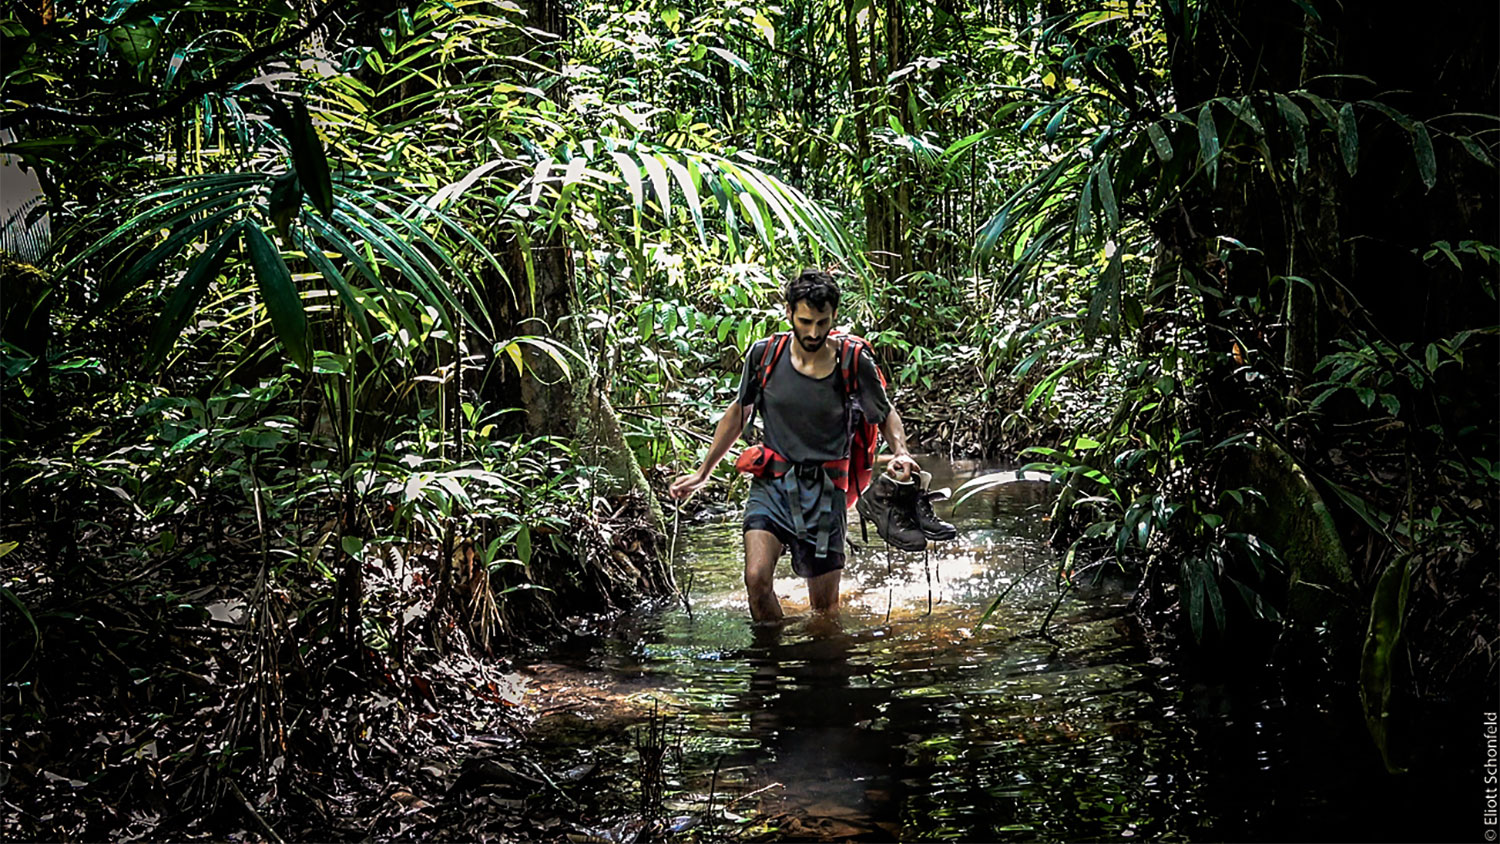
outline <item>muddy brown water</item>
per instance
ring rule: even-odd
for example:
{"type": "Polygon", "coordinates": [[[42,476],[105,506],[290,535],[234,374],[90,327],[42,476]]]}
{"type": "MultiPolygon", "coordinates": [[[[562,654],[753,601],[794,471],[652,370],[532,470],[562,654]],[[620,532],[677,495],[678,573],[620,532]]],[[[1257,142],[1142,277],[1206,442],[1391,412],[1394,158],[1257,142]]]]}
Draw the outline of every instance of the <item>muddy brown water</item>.
{"type": "MultiPolygon", "coordinates": [[[[776,588],[791,621],[776,630],[750,625],[743,590],[738,520],[682,528],[677,545],[678,583],[690,587],[691,613],[679,604],[642,609],[604,635],[580,638],[528,666],[528,706],[539,714],[533,746],[560,769],[588,759],[618,771],[634,771],[641,725],[652,711],[665,719],[673,749],[666,766],[666,815],[695,818],[699,828],[781,840],[1427,840],[1451,818],[1420,818],[1426,799],[1385,775],[1356,718],[1334,698],[1290,698],[1273,679],[1203,680],[1183,676],[1148,650],[1128,608],[1130,584],[1106,576],[1058,600],[1055,557],[1046,543],[1049,499],[1045,483],[1017,481],[937,511],[958,525],[959,536],[922,554],[889,551],[878,541],[849,555],[838,622],[808,616],[806,590],[783,557],[776,588]],[[979,618],[998,594],[1008,595],[983,627],[979,618]],[[1035,635],[1050,610],[1049,638],[1035,635]]],[[[986,468],[924,459],[938,486],[954,486],[986,468]]],[[[616,781],[618,793],[598,797],[595,805],[629,814],[635,797],[616,781]]],[[[858,517],[851,511],[850,534],[859,540],[858,517]]]]}

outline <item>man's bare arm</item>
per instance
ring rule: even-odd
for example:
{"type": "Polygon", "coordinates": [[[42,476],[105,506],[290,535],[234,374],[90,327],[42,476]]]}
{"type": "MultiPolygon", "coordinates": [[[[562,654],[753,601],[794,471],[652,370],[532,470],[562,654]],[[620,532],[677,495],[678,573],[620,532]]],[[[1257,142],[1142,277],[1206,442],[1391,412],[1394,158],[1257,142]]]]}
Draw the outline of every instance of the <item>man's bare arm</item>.
{"type": "Polygon", "coordinates": [[[736,399],[728,407],[716,426],[710,448],[698,473],[701,477],[707,478],[718,463],[727,453],[742,432],[748,411],[736,399]]]}
{"type": "Polygon", "coordinates": [[[674,481],[669,490],[674,498],[685,498],[703,486],[709,477],[713,469],[731,448],[743,429],[748,411],[736,399],[729,406],[716,425],[711,445],[702,465],[695,473],[681,476],[674,481]]]}
{"type": "Polygon", "coordinates": [[[903,479],[909,476],[911,472],[918,471],[919,467],[909,453],[904,426],[898,411],[893,406],[879,427],[891,449],[892,457],[888,470],[903,479]]]}

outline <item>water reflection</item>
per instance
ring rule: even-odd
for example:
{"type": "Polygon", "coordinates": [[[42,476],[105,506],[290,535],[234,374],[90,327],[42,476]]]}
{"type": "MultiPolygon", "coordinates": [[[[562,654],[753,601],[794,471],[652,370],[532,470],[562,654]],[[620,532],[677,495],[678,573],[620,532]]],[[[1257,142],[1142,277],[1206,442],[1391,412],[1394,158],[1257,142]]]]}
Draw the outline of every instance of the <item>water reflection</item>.
{"type": "Polygon", "coordinates": [[[882,717],[888,694],[862,680],[870,668],[850,659],[859,643],[837,620],[815,615],[804,622],[796,635],[783,626],[756,628],[754,644],[745,657],[752,670],[748,693],[738,702],[747,710],[749,733],[760,743],[732,761],[754,768],[753,782],[779,785],[759,805],[762,813],[787,818],[813,818],[837,821],[843,834],[876,832],[877,828],[865,820],[889,815],[897,783],[892,773],[900,768],[900,748],[870,736],[870,725],[882,717]]]}
{"type": "MultiPolygon", "coordinates": [[[[1333,736],[1301,712],[1293,729],[1275,694],[1227,694],[1183,685],[1147,654],[1130,621],[1125,584],[1106,581],[1066,596],[1055,608],[1049,639],[1034,635],[1058,596],[1044,518],[1050,498],[1035,484],[1009,484],[940,514],[960,527],[960,537],[925,555],[865,548],[850,554],[838,621],[808,615],[805,587],[790,575],[776,584],[790,621],[779,627],[751,626],[745,606],[737,525],[724,523],[683,532],[681,564],[693,570],[692,614],[677,606],[629,617],[611,637],[589,643],[577,660],[588,672],[581,682],[621,702],[625,719],[639,718],[647,700],[665,707],[683,730],[678,811],[704,811],[710,792],[722,823],[751,815],[775,827],[774,838],[892,840],[1267,839],[1292,828],[1370,832],[1369,827],[1345,827],[1360,786],[1296,777],[1301,790],[1290,799],[1279,784],[1312,756],[1360,744],[1360,736],[1333,736]],[[977,620],[997,593],[1011,592],[984,627],[977,620]]],[[[603,752],[628,755],[629,739],[619,723],[594,717],[587,742],[603,752]]],[[[936,466],[939,485],[962,481],[936,466]]]]}

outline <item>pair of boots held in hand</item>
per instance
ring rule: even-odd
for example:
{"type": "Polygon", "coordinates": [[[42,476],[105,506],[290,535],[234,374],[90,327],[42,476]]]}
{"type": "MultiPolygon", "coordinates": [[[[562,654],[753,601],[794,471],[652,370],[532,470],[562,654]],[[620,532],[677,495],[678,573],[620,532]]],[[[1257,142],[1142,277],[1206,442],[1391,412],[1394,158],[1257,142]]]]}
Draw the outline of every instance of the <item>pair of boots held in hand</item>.
{"type": "Polygon", "coordinates": [[[873,523],[879,536],[890,545],[900,550],[915,551],[924,550],[929,539],[940,541],[954,539],[957,534],[956,527],[937,518],[931,501],[948,497],[948,490],[930,491],[931,474],[923,471],[903,483],[887,473],[877,478],[858,500],[856,507],[862,519],[862,536],[868,541],[866,526],[873,523]]]}

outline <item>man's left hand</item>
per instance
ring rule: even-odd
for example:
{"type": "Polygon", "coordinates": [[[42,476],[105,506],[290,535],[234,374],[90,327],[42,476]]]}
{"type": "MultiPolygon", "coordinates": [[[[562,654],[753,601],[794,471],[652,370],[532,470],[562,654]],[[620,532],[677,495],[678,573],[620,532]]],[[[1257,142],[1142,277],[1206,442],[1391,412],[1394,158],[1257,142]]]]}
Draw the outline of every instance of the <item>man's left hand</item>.
{"type": "Polygon", "coordinates": [[[913,473],[920,471],[920,465],[908,454],[903,453],[893,456],[886,470],[903,482],[909,479],[913,473]]]}

